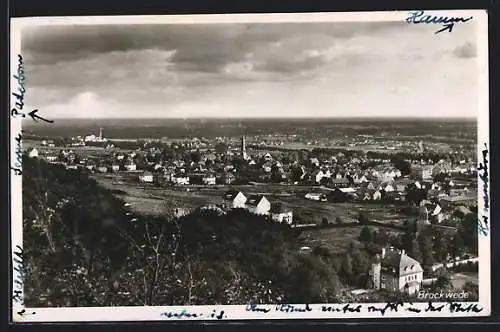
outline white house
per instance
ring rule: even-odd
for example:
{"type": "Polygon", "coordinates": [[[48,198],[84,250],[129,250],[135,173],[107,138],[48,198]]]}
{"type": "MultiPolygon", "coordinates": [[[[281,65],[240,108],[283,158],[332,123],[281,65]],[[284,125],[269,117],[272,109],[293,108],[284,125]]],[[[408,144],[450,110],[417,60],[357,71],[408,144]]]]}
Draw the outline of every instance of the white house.
{"type": "Polygon", "coordinates": [[[34,158],[38,157],[38,150],[36,148],[32,148],[29,152],[28,155],[30,158],[34,158]]]}
{"type": "Polygon", "coordinates": [[[125,167],[127,171],[136,171],[137,169],[137,165],[134,163],[128,163],[130,164],[126,164],[125,167]]]}
{"type": "Polygon", "coordinates": [[[271,219],[276,222],[281,223],[293,224],[293,214],[292,210],[283,208],[282,204],[277,204],[272,206],[270,211],[271,213],[271,219]]]}
{"type": "Polygon", "coordinates": [[[318,159],[318,158],[313,157],[309,159],[309,160],[311,164],[316,166],[319,167],[320,163],[318,159]]]}
{"type": "Polygon", "coordinates": [[[58,157],[54,155],[46,155],[45,158],[48,162],[56,162],[58,159],[58,157]]]}
{"type": "Polygon", "coordinates": [[[423,280],[423,270],[419,262],[407,255],[404,250],[397,250],[393,248],[387,249],[383,248],[381,255],[377,255],[372,263],[370,271],[371,280],[373,288],[378,289],[385,289],[394,292],[404,292],[409,294],[413,294],[419,291],[423,280]]]}
{"type": "Polygon", "coordinates": [[[177,185],[189,185],[190,183],[190,181],[189,176],[179,175],[177,176],[172,176],[171,179],[172,182],[177,185]]]}
{"type": "Polygon", "coordinates": [[[207,174],[202,177],[202,183],[205,185],[215,185],[216,183],[216,177],[214,175],[210,174],[207,174]]]}
{"type": "Polygon", "coordinates": [[[388,183],[384,185],[383,184],[382,189],[386,192],[391,192],[395,191],[395,188],[389,183],[388,183]]]}
{"type": "Polygon", "coordinates": [[[120,166],[116,164],[114,164],[111,166],[111,170],[114,172],[118,172],[120,168],[120,166]]]}
{"type": "Polygon", "coordinates": [[[234,190],[230,190],[224,194],[223,199],[229,203],[232,208],[246,208],[245,204],[247,200],[246,196],[241,192],[239,191],[234,190]]]}
{"type": "Polygon", "coordinates": [[[364,173],[360,178],[360,183],[365,183],[369,182],[369,181],[366,175],[364,173]]]}
{"type": "Polygon", "coordinates": [[[312,177],[316,183],[320,183],[323,178],[329,178],[330,176],[330,171],[326,172],[322,170],[316,170],[312,173],[312,177]]]}
{"type": "Polygon", "coordinates": [[[327,199],[325,195],[320,193],[307,193],[304,197],[307,199],[317,201],[326,201],[327,199]]]}
{"type": "Polygon", "coordinates": [[[150,172],[147,171],[140,175],[139,176],[139,181],[147,183],[152,183],[154,179],[153,176],[154,175],[150,172]]]}
{"type": "Polygon", "coordinates": [[[246,202],[246,206],[248,211],[252,213],[262,215],[268,215],[271,207],[270,203],[265,196],[261,195],[252,195],[250,196],[249,196],[246,202]]]}

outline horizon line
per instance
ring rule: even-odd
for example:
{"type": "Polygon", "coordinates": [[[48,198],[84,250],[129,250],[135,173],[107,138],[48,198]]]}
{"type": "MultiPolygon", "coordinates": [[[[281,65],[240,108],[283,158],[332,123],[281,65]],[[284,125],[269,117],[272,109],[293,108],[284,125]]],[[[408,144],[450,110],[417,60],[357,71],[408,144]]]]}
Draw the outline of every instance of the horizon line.
{"type": "MultiPolygon", "coordinates": [[[[150,119],[159,120],[157,119],[174,120],[189,120],[194,119],[198,120],[203,119],[232,120],[238,120],[281,119],[285,120],[304,119],[326,119],[330,120],[339,119],[387,119],[420,120],[453,119],[478,120],[478,117],[468,116],[409,116],[411,117],[405,116],[273,116],[251,117],[233,117],[211,116],[175,117],[146,116],[144,117],[52,117],[49,119],[56,120],[119,120],[150,119]]],[[[30,119],[22,119],[26,121],[30,119]]]]}

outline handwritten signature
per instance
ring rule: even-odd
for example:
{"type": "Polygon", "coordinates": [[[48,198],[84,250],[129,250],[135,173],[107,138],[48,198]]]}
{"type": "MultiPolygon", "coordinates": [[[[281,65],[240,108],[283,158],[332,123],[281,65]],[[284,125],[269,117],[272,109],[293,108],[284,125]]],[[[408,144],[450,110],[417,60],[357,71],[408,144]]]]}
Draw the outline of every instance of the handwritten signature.
{"type": "Polygon", "coordinates": [[[194,318],[199,317],[204,315],[201,313],[191,313],[189,312],[185,309],[184,309],[180,312],[165,312],[161,313],[162,318],[163,317],[172,318],[177,318],[179,319],[184,317],[187,318],[194,318]]]}
{"type": "MultiPolygon", "coordinates": [[[[28,115],[33,121],[37,122],[40,120],[49,123],[54,123],[54,121],[45,118],[37,114],[40,110],[35,109],[25,114],[24,109],[25,103],[24,103],[26,91],[25,82],[26,78],[24,68],[24,61],[22,55],[18,54],[17,72],[12,77],[16,79],[18,85],[16,91],[12,93],[16,101],[14,107],[10,110],[10,115],[13,119],[24,118],[28,115]]],[[[22,175],[22,143],[23,135],[22,137],[23,130],[14,137],[16,143],[15,150],[15,156],[14,164],[10,166],[10,170],[14,171],[14,175],[22,175]]]]}
{"type": "MultiPolygon", "coordinates": [[[[473,312],[477,313],[483,310],[477,303],[468,303],[450,302],[442,304],[436,304],[432,302],[428,302],[426,307],[418,307],[411,303],[400,302],[388,302],[382,305],[368,305],[364,308],[362,304],[343,304],[321,305],[318,309],[324,313],[340,313],[344,314],[349,313],[360,313],[365,310],[370,313],[373,312],[378,312],[383,316],[388,312],[398,312],[398,310],[403,310],[416,313],[427,312],[440,312],[447,308],[451,313],[458,312],[473,312]]],[[[308,312],[314,310],[308,304],[302,305],[297,305],[283,304],[275,307],[275,311],[288,312],[286,313],[299,312],[308,312]]],[[[252,304],[248,304],[246,307],[246,311],[257,312],[264,314],[266,314],[272,311],[272,306],[252,304]]]]}
{"type": "Polygon", "coordinates": [[[18,58],[18,60],[17,75],[12,76],[17,80],[18,84],[18,87],[17,92],[11,94],[17,99],[15,106],[20,110],[22,110],[24,106],[24,102],[25,88],[24,83],[25,79],[24,70],[24,65],[23,58],[19,53],[18,58]]]}
{"type": "MultiPolygon", "coordinates": [[[[21,246],[17,245],[13,253],[13,270],[18,273],[14,279],[14,287],[12,297],[13,301],[18,304],[24,307],[24,298],[23,294],[24,284],[25,271],[24,260],[24,254],[23,250],[21,246]]],[[[37,312],[26,312],[26,308],[21,310],[16,313],[21,316],[33,315],[37,312]]]]}
{"type": "Polygon", "coordinates": [[[22,141],[23,137],[22,135],[23,131],[21,129],[21,133],[18,133],[14,138],[14,139],[16,143],[15,150],[16,158],[14,162],[14,164],[11,168],[15,173],[15,175],[22,175],[22,141]]]}
{"type": "MultiPolygon", "coordinates": [[[[483,209],[486,214],[489,209],[489,186],[488,182],[489,178],[488,163],[488,150],[486,142],[484,145],[486,147],[482,150],[483,162],[479,164],[478,170],[483,172],[479,174],[479,178],[482,180],[483,186],[483,197],[484,205],[483,209]]],[[[487,235],[489,227],[488,222],[488,216],[482,215],[479,221],[479,230],[482,235],[487,235]]]]}
{"type": "Polygon", "coordinates": [[[435,32],[435,34],[448,30],[450,32],[452,32],[453,27],[455,23],[464,23],[474,18],[472,16],[467,18],[459,17],[436,16],[430,15],[423,15],[426,13],[422,10],[418,11],[410,11],[406,20],[410,25],[410,23],[417,24],[443,24],[443,28],[435,32]]]}

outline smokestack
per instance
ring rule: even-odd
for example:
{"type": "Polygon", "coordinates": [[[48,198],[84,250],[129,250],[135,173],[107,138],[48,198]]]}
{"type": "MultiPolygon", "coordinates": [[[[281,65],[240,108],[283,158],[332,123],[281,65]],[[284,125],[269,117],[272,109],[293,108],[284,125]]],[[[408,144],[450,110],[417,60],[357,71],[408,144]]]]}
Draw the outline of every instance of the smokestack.
{"type": "Polygon", "coordinates": [[[385,258],[386,250],[385,246],[383,249],[382,247],[381,258],[384,259],[385,258]]]}

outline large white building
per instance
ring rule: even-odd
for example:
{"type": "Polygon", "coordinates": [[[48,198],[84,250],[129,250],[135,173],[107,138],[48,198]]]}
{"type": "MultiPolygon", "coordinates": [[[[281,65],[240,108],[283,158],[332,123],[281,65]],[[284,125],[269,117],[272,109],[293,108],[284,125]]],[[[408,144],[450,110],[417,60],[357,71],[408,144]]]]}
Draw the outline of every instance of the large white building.
{"type": "Polygon", "coordinates": [[[419,262],[407,255],[403,250],[399,250],[392,248],[389,249],[383,248],[381,255],[377,255],[372,263],[370,273],[373,289],[383,289],[395,292],[404,292],[409,294],[413,294],[419,291],[420,289],[423,278],[423,270],[419,262]]]}

